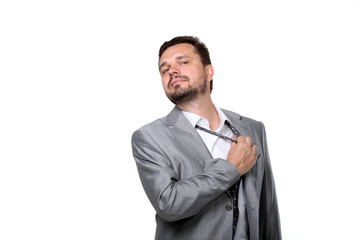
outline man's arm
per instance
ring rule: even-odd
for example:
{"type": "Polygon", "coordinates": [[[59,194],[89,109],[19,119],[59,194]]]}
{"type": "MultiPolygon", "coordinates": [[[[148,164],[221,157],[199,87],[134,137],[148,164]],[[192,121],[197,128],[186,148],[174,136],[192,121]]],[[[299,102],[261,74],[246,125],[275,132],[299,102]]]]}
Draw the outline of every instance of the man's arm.
{"type": "Polygon", "coordinates": [[[133,154],[135,159],[142,184],[148,197],[159,216],[166,221],[176,221],[197,214],[202,208],[225,192],[229,188],[241,177],[236,167],[231,163],[222,159],[206,159],[203,172],[197,175],[187,179],[180,179],[177,173],[172,167],[167,155],[172,153],[164,153],[161,147],[144,131],[138,130],[133,135],[132,140],[133,154]]]}

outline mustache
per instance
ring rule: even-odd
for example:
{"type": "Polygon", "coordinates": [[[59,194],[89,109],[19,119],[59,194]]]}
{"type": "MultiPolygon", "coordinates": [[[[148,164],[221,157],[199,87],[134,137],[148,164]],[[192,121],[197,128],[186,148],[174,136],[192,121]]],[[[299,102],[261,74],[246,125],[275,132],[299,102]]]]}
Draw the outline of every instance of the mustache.
{"type": "Polygon", "coordinates": [[[170,88],[172,81],[176,79],[181,79],[187,81],[189,81],[189,77],[188,77],[184,75],[177,75],[175,76],[170,78],[169,82],[168,83],[168,88],[170,88]]]}

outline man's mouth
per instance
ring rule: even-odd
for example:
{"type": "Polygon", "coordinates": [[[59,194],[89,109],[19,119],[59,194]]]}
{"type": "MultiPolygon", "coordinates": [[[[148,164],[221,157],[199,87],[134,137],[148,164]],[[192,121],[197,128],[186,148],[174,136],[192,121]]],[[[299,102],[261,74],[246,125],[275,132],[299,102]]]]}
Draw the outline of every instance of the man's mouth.
{"type": "Polygon", "coordinates": [[[170,80],[168,86],[171,87],[172,87],[178,83],[185,82],[183,81],[188,81],[188,78],[184,76],[180,77],[175,77],[170,80]]]}

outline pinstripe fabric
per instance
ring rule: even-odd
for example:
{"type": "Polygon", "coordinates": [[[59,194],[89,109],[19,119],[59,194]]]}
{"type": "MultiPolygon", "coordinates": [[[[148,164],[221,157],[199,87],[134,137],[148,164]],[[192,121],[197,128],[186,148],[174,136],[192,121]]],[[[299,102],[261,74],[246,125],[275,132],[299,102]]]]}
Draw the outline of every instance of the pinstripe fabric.
{"type": "MultiPolygon", "coordinates": [[[[156,220],[157,224],[155,239],[164,240],[183,240],[187,239],[200,240],[218,239],[223,240],[232,240],[233,213],[226,208],[233,203],[228,190],[241,177],[235,167],[224,159],[213,159],[196,131],[176,106],[169,115],[142,127],[133,134],[132,141],[133,153],[137,166],[142,184],[149,199],[156,211],[156,220]]],[[[243,136],[250,136],[258,147],[259,158],[252,170],[242,177],[242,183],[240,187],[239,195],[246,207],[246,211],[249,227],[251,240],[262,239],[274,240],[281,239],[280,227],[275,190],[270,163],[268,157],[264,127],[261,123],[250,119],[241,117],[234,113],[222,110],[243,136]]],[[[234,239],[237,239],[236,233],[234,239]]]]}

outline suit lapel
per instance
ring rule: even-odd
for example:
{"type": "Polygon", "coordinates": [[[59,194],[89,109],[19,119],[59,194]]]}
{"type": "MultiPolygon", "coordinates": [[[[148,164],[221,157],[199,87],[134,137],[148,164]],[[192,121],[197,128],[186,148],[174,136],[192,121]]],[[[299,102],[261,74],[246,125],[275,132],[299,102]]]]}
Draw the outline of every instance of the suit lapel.
{"type": "Polygon", "coordinates": [[[252,138],[253,139],[252,133],[248,126],[244,125],[242,121],[241,120],[241,116],[235,113],[225,110],[222,109],[222,110],[226,116],[230,119],[230,123],[239,131],[242,136],[248,136],[252,138]]]}
{"type": "Polygon", "coordinates": [[[186,118],[179,108],[175,107],[168,115],[165,120],[165,124],[170,128],[173,135],[188,151],[192,153],[197,160],[203,165],[206,158],[207,159],[212,158],[212,157],[206,146],[194,127],[190,123],[186,118]]]}

